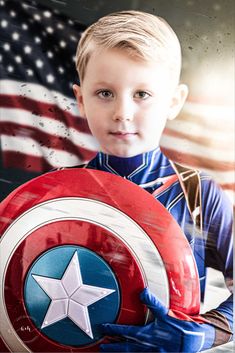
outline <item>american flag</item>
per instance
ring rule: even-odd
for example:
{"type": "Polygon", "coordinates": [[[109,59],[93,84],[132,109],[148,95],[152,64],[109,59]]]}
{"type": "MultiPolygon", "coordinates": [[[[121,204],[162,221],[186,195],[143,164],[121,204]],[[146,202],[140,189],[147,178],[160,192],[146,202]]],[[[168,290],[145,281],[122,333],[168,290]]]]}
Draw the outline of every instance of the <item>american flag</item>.
{"type": "MultiPolygon", "coordinates": [[[[74,62],[77,43],[85,26],[52,9],[40,5],[35,1],[30,0],[22,2],[11,0],[0,0],[0,29],[1,33],[0,46],[0,129],[1,167],[0,185],[2,185],[1,198],[18,185],[36,175],[57,167],[78,165],[87,161],[93,157],[98,147],[91,135],[85,120],[81,118],[73,95],[72,86],[77,80],[77,75],[74,62]]],[[[184,109],[177,120],[170,122],[165,129],[161,142],[162,149],[168,157],[181,163],[204,170],[213,176],[234,200],[234,158],[232,145],[233,139],[230,121],[233,110],[225,105],[211,104],[191,97],[187,102],[184,109]],[[220,122],[223,115],[223,126],[220,122]]]]}

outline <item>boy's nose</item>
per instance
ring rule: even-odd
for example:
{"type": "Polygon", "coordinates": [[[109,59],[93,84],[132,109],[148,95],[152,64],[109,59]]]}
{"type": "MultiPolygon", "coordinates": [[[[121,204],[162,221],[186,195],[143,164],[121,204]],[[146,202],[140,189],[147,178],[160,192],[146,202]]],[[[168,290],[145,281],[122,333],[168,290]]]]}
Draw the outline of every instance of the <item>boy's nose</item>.
{"type": "Polygon", "coordinates": [[[126,104],[121,104],[117,105],[113,115],[113,120],[120,121],[129,121],[133,120],[134,114],[133,108],[130,103],[124,103],[126,104]]]}

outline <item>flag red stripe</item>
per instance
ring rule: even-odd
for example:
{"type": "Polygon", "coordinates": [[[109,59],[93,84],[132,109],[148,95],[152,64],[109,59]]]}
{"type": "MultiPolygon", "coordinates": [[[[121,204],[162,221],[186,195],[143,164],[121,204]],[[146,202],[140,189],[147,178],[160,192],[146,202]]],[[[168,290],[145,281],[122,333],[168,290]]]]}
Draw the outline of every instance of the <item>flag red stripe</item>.
{"type": "Polygon", "coordinates": [[[67,110],[63,110],[55,104],[50,104],[39,101],[34,100],[26,97],[22,97],[17,95],[8,95],[0,94],[0,106],[3,108],[11,108],[22,109],[28,111],[32,113],[32,120],[34,115],[46,117],[57,120],[64,123],[69,127],[71,127],[81,132],[88,133],[90,132],[88,125],[86,120],[78,116],[73,115],[67,111],[71,108],[67,107],[67,110]]]}
{"type": "Polygon", "coordinates": [[[41,172],[39,173],[46,172],[53,169],[54,168],[50,163],[49,164],[45,158],[33,156],[31,155],[27,155],[18,151],[4,151],[2,158],[3,158],[3,164],[5,168],[14,168],[28,171],[41,172]]]}
{"type": "Polygon", "coordinates": [[[31,155],[29,154],[27,155],[18,151],[4,151],[3,156],[3,163],[5,168],[14,168],[29,171],[38,172],[40,173],[47,172],[55,168],[55,167],[48,162],[45,158],[38,156],[31,155]]]}
{"type": "Polygon", "coordinates": [[[228,106],[233,106],[233,103],[229,96],[226,100],[225,96],[214,96],[216,95],[210,96],[193,96],[189,95],[187,99],[187,102],[198,104],[213,105],[216,107],[217,106],[223,106],[221,107],[228,106]]]}
{"type": "Polygon", "coordinates": [[[192,154],[188,153],[187,154],[179,151],[177,151],[163,147],[161,147],[162,152],[169,158],[180,164],[185,165],[186,165],[200,169],[207,168],[205,169],[210,169],[213,171],[233,171],[235,166],[235,163],[231,162],[218,161],[213,159],[206,158],[205,156],[196,156],[192,154]]]}
{"type": "Polygon", "coordinates": [[[235,191],[235,183],[223,183],[225,184],[220,184],[222,188],[228,190],[235,191]]]}
{"type": "MultiPolygon", "coordinates": [[[[9,136],[19,136],[31,138],[41,146],[43,146],[57,150],[61,150],[75,155],[84,160],[89,160],[95,153],[81,146],[82,145],[77,145],[73,143],[70,139],[62,137],[49,134],[27,125],[19,125],[15,123],[5,122],[0,123],[0,129],[2,134],[9,136]]],[[[20,151],[20,145],[19,148],[20,151]]]]}

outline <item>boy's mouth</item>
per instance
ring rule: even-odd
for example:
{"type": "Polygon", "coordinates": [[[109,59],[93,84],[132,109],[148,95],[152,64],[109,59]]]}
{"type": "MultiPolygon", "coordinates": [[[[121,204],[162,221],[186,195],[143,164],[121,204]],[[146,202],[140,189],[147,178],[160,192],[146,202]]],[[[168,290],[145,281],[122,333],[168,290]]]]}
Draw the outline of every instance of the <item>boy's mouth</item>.
{"type": "Polygon", "coordinates": [[[118,137],[118,136],[123,137],[127,136],[125,137],[137,135],[137,132],[125,131],[111,131],[110,134],[118,137]]]}
{"type": "Polygon", "coordinates": [[[120,141],[129,141],[133,139],[137,136],[137,133],[136,132],[122,131],[113,131],[115,132],[110,132],[110,135],[114,137],[116,139],[120,141]]]}

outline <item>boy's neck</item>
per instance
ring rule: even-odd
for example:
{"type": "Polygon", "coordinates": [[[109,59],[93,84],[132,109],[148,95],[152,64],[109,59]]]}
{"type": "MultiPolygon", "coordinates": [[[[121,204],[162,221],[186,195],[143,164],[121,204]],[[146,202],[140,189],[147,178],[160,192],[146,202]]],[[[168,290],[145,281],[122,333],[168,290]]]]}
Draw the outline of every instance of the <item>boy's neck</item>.
{"type": "Polygon", "coordinates": [[[135,171],[139,168],[143,167],[148,164],[151,164],[152,160],[156,158],[161,152],[159,147],[155,149],[147,152],[130,157],[121,157],[113,155],[106,154],[102,152],[99,152],[98,155],[99,161],[113,172],[123,177],[128,176],[134,171],[135,171]]]}
{"type": "Polygon", "coordinates": [[[126,160],[128,163],[128,160],[131,160],[136,158],[137,157],[145,155],[151,155],[157,151],[161,150],[160,149],[159,145],[157,148],[156,146],[156,148],[149,151],[144,152],[133,156],[127,157],[123,157],[119,156],[106,153],[101,150],[97,152],[99,153],[97,154],[102,154],[103,156],[107,156],[109,158],[114,158],[126,160]]]}

